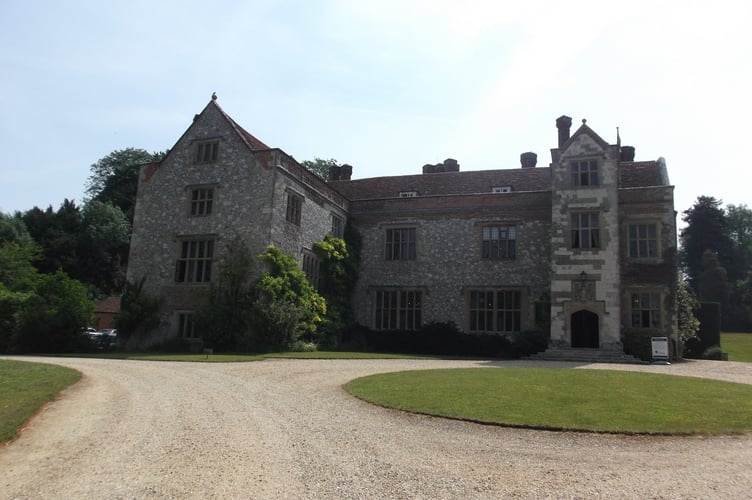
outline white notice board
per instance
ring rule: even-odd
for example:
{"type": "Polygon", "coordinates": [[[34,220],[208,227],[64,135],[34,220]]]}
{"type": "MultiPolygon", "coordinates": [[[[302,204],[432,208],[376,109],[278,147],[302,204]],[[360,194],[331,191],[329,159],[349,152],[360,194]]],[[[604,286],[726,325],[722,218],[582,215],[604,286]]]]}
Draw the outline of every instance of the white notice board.
{"type": "Polygon", "coordinates": [[[666,360],[669,358],[668,339],[667,337],[651,337],[652,351],[652,358],[655,360],[666,360]]]}

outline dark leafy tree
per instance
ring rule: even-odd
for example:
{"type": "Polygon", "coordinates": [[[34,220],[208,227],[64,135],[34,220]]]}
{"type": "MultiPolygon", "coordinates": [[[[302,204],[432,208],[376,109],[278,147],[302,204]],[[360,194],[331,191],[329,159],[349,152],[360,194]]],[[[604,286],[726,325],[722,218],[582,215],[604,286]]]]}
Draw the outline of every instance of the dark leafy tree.
{"type": "Polygon", "coordinates": [[[745,205],[735,205],[731,204],[726,207],[727,221],[729,235],[734,247],[733,262],[734,274],[737,279],[746,279],[746,274],[752,264],[752,210],[745,205]]]}
{"type": "Polygon", "coordinates": [[[37,266],[41,273],[52,273],[61,269],[73,277],[78,277],[80,268],[79,253],[79,234],[81,230],[81,215],[80,210],[74,201],[66,199],[57,211],[53,211],[50,205],[45,211],[35,207],[25,213],[22,218],[30,235],[42,248],[43,255],[37,266]]]}
{"type": "Polygon", "coordinates": [[[126,341],[132,338],[143,339],[150,332],[156,329],[160,323],[159,313],[160,305],[160,300],[146,292],[144,288],[146,277],[137,282],[126,282],[121,300],[121,308],[115,319],[115,325],[118,331],[118,337],[126,341]]]}
{"type": "Polygon", "coordinates": [[[326,299],[327,309],[325,321],[320,324],[317,333],[317,339],[320,345],[330,348],[335,347],[338,333],[352,323],[351,297],[358,277],[361,241],[360,235],[349,223],[345,228],[344,239],[337,238],[328,233],[323,241],[314,244],[314,249],[321,260],[321,268],[320,293],[326,299]]]}
{"type": "Polygon", "coordinates": [[[206,346],[223,351],[240,350],[251,350],[255,347],[250,339],[252,303],[250,291],[251,274],[253,269],[253,257],[248,247],[241,237],[237,235],[227,244],[225,253],[219,267],[218,283],[210,288],[208,306],[196,315],[196,328],[204,340],[206,346]]]}
{"type": "Polygon", "coordinates": [[[33,262],[40,257],[41,251],[36,243],[30,242],[5,241],[0,244],[0,352],[11,352],[14,347],[13,341],[19,330],[20,321],[20,313],[24,309],[26,302],[32,298],[40,276],[33,262]]]}
{"type": "Polygon", "coordinates": [[[721,205],[721,201],[712,197],[700,196],[692,207],[684,212],[683,219],[687,226],[681,231],[682,259],[692,287],[697,291],[697,281],[703,270],[703,256],[708,249],[716,255],[720,265],[725,268],[733,280],[734,274],[729,269],[733,263],[733,246],[725,213],[721,205]]]}
{"type": "Polygon", "coordinates": [[[79,235],[80,272],[78,278],[91,285],[105,294],[121,291],[124,285],[131,229],[128,219],[119,207],[109,202],[104,203],[97,200],[92,200],[84,206],[82,213],[82,230],[79,235]]]}
{"type": "Polygon", "coordinates": [[[126,148],[126,149],[114,151],[91,165],[91,173],[87,181],[86,194],[88,199],[112,203],[120,208],[126,215],[129,221],[132,222],[135,203],[140,165],[147,163],[159,161],[166,155],[168,151],[150,153],[145,150],[136,148],[126,148]]]}
{"type": "Polygon", "coordinates": [[[23,215],[19,212],[14,213],[16,214],[10,215],[0,213],[0,244],[4,242],[16,242],[24,244],[32,242],[33,240],[23,220],[23,215]]]}
{"type": "Polygon", "coordinates": [[[331,158],[327,160],[316,157],[314,160],[306,160],[300,163],[301,165],[321,178],[321,179],[326,180],[329,178],[329,170],[331,166],[342,166],[335,159],[331,158]]]}
{"type": "Polygon", "coordinates": [[[70,352],[82,349],[85,341],[80,332],[82,327],[91,323],[95,303],[88,299],[86,287],[80,282],[71,278],[61,270],[51,274],[41,275],[33,294],[24,302],[19,313],[19,324],[13,343],[15,350],[22,352],[70,352]]]}
{"type": "Polygon", "coordinates": [[[698,296],[700,300],[707,301],[718,302],[722,304],[726,304],[729,298],[730,286],[726,269],[721,265],[716,254],[710,250],[706,250],[703,255],[702,266],[702,271],[697,279],[698,296]]]}

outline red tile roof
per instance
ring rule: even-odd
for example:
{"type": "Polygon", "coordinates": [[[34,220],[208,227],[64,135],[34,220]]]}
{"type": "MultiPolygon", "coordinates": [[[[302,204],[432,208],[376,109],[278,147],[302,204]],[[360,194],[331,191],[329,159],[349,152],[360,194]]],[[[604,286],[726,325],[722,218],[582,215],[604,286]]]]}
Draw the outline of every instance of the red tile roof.
{"type": "Polygon", "coordinates": [[[121,298],[116,296],[112,296],[100,301],[95,304],[95,313],[116,313],[120,311],[121,302],[121,298]]]}
{"type": "Polygon", "coordinates": [[[541,191],[550,190],[551,184],[549,167],[539,168],[454,172],[447,172],[373,178],[344,181],[330,181],[329,184],[350,200],[400,197],[399,192],[416,191],[421,196],[460,194],[490,193],[493,187],[511,186],[512,191],[541,191]]]}
{"type": "Polygon", "coordinates": [[[629,188],[666,185],[668,183],[663,178],[661,169],[656,161],[644,161],[640,162],[620,162],[620,188],[629,188]]]}
{"type": "MultiPolygon", "coordinates": [[[[547,191],[551,190],[550,167],[538,167],[497,170],[431,173],[349,180],[329,181],[329,185],[333,187],[350,201],[399,197],[400,192],[415,191],[422,196],[491,193],[493,187],[510,186],[513,192],[547,191]]],[[[620,187],[627,188],[668,185],[657,161],[620,162],[620,187]]]]}

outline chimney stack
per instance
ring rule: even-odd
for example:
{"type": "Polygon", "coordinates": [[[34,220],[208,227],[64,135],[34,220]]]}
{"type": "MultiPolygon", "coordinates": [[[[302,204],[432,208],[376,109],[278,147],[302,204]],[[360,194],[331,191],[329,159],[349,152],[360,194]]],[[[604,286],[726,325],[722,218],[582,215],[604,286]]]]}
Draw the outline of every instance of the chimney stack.
{"type": "Polygon", "coordinates": [[[339,180],[341,179],[342,171],[342,167],[335,165],[331,165],[329,168],[329,176],[328,180],[332,181],[339,180]]]}
{"type": "Polygon", "coordinates": [[[572,123],[572,118],[565,115],[563,115],[556,120],[556,125],[558,129],[558,147],[562,147],[565,142],[570,139],[570,130],[572,123]]]}
{"type": "Polygon", "coordinates": [[[353,168],[350,164],[345,164],[341,166],[341,175],[340,179],[343,180],[351,180],[352,172],[353,168]]]}
{"type": "Polygon", "coordinates": [[[525,152],[520,155],[521,168],[534,168],[537,163],[537,154],[533,152],[525,152]]]}
{"type": "Polygon", "coordinates": [[[635,157],[635,148],[631,146],[622,146],[620,152],[620,161],[629,162],[633,162],[635,157]]]}

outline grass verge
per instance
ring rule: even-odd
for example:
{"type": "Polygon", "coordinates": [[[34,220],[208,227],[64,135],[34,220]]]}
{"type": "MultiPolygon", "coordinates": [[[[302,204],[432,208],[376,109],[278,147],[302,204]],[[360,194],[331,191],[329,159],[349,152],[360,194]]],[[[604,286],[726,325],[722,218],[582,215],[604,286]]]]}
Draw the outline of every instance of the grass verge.
{"type": "Polygon", "coordinates": [[[381,406],[419,413],[509,426],[556,430],[569,430],[635,434],[718,434],[752,432],[752,386],[686,377],[615,371],[536,368],[471,368],[399,372],[375,375],[357,379],[346,384],[345,388],[356,397],[381,406]]]}
{"type": "Polygon", "coordinates": [[[722,350],[728,353],[728,357],[729,361],[752,362],[752,333],[721,333],[721,342],[722,350]]]}
{"type": "Polygon", "coordinates": [[[78,372],[68,368],[45,364],[16,361],[0,360],[0,444],[15,438],[18,429],[47,402],[55,398],[60,391],[78,381],[82,375],[78,372]]]}

